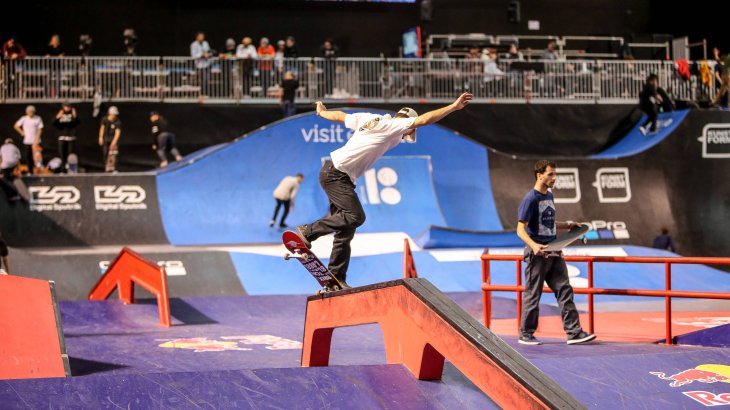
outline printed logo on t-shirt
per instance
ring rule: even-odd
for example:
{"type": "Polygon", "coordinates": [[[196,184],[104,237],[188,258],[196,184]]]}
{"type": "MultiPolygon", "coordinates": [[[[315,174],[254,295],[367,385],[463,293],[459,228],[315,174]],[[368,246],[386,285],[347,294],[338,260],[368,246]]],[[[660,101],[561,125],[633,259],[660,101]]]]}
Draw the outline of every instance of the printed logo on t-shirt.
{"type": "Polygon", "coordinates": [[[365,130],[371,130],[375,128],[378,124],[381,118],[380,116],[369,121],[359,128],[360,133],[361,132],[365,130]]]}
{"type": "Polygon", "coordinates": [[[555,221],[556,215],[555,206],[552,200],[543,200],[538,202],[539,218],[539,224],[538,235],[545,236],[552,236],[556,235],[556,230],[555,221]]]}

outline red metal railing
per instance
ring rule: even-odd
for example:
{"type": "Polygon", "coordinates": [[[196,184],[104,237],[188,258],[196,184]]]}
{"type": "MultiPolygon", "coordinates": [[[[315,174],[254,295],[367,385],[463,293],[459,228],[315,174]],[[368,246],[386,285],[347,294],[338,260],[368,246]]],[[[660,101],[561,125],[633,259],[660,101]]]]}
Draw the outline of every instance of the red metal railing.
{"type": "MultiPolygon", "coordinates": [[[[698,257],[626,257],[564,256],[565,262],[586,262],[588,266],[588,288],[574,288],[574,294],[588,294],[588,327],[590,333],[594,333],[594,295],[619,295],[632,296],[665,297],[666,344],[673,344],[671,324],[672,312],[672,298],[724,299],[730,301],[730,293],[720,292],[692,291],[682,291],[672,290],[671,286],[672,264],[730,265],[730,258],[698,257]],[[594,263],[624,263],[665,264],[665,290],[634,289],[616,289],[594,288],[594,263]]],[[[522,293],[525,288],[522,284],[522,255],[489,255],[486,250],[481,256],[482,262],[484,318],[485,326],[489,329],[491,320],[491,291],[517,291],[517,308],[518,328],[522,305],[522,293]],[[516,261],[516,285],[494,285],[490,283],[490,261],[516,261]]],[[[553,292],[548,288],[544,288],[543,292],[553,292]]]]}

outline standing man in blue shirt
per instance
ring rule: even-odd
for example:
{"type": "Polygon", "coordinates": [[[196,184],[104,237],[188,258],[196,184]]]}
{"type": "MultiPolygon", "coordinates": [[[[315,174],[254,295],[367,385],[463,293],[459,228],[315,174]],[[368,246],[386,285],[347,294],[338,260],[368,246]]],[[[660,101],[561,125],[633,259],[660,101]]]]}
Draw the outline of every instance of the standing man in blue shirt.
{"type": "Polygon", "coordinates": [[[517,234],[526,244],[524,261],[528,264],[525,270],[525,288],[523,299],[519,343],[529,345],[538,345],[542,343],[533,335],[538,326],[539,306],[544,281],[553,291],[560,307],[564,330],[568,336],[567,344],[580,344],[593,340],[596,336],[583,331],[579,321],[579,315],[573,300],[573,289],[570,284],[566,265],[561,251],[544,251],[547,245],[557,237],[557,229],[569,229],[579,224],[571,221],[561,222],[556,221],[556,211],[553,195],[549,190],[556,183],[556,162],[545,160],[536,161],[534,168],[536,181],[534,187],[525,196],[519,206],[517,234]]]}

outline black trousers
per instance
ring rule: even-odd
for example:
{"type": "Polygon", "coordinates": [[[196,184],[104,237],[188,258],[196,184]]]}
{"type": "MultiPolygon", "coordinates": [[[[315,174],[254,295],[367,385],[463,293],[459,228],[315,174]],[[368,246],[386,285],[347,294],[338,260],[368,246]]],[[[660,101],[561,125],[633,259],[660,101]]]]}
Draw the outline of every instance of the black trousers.
{"type": "Polygon", "coordinates": [[[359,199],[355,191],[355,186],[347,174],[336,169],[331,161],[327,161],[320,170],[319,181],[329,200],[329,211],[328,215],[307,226],[304,233],[311,242],[324,235],[334,232],[334,241],[328,268],[339,280],[345,280],[349,264],[351,252],[350,243],[354,236],[356,228],[362,225],[365,221],[365,214],[359,199]]]}
{"type": "Polygon", "coordinates": [[[62,168],[64,173],[66,170],[66,166],[69,154],[75,153],[75,149],[74,149],[76,137],[74,136],[60,136],[58,140],[58,148],[60,157],[62,161],[62,168]]]}
{"type": "Polygon", "coordinates": [[[291,200],[284,200],[276,199],[277,204],[275,208],[274,214],[271,221],[275,221],[277,218],[278,212],[283,204],[284,210],[281,218],[280,225],[284,224],[289,212],[291,200]]]}
{"type": "Polygon", "coordinates": [[[21,163],[27,164],[28,168],[28,173],[33,175],[35,163],[33,155],[33,145],[24,145],[24,149],[21,151],[22,155],[21,163]]]}
{"type": "Polygon", "coordinates": [[[573,300],[573,289],[570,284],[566,265],[564,259],[558,256],[547,257],[534,255],[532,251],[526,249],[525,260],[527,264],[525,271],[525,291],[523,295],[522,314],[520,328],[521,336],[528,336],[533,334],[538,327],[539,309],[539,304],[542,293],[543,283],[546,282],[548,286],[555,294],[561,313],[564,330],[569,337],[579,334],[582,330],[579,320],[579,315],[573,300]]]}
{"type": "Polygon", "coordinates": [[[652,106],[645,105],[640,108],[644,111],[648,117],[642,126],[645,127],[650,124],[649,132],[655,132],[657,127],[657,123],[658,111],[656,105],[650,105],[652,106]]]}

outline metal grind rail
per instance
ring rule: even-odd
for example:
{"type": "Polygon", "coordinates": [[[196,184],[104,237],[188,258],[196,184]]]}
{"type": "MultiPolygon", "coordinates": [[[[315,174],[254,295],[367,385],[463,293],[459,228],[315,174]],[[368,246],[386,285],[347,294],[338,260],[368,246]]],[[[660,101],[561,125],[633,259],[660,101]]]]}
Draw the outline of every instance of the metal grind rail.
{"type": "MultiPolygon", "coordinates": [[[[588,327],[590,333],[594,333],[594,295],[617,295],[630,296],[665,297],[665,343],[669,345],[673,344],[672,329],[672,298],[711,299],[730,300],[730,293],[720,292],[672,290],[672,266],[678,264],[689,265],[693,264],[712,265],[730,265],[730,258],[710,257],[638,257],[576,256],[564,256],[565,262],[582,262],[587,263],[588,286],[584,288],[574,288],[574,294],[588,294],[588,327]],[[661,264],[665,265],[665,290],[638,289],[618,289],[598,288],[594,287],[594,267],[595,263],[620,263],[661,264]]],[[[485,326],[489,329],[491,320],[491,293],[496,291],[503,292],[509,292],[513,291],[517,293],[517,318],[521,317],[522,303],[522,294],[525,288],[522,284],[522,273],[523,255],[491,255],[485,250],[481,257],[482,263],[482,284],[485,326]],[[491,261],[514,261],[516,265],[516,285],[491,284],[491,261]]],[[[552,292],[550,288],[545,287],[542,292],[552,292]]]]}

